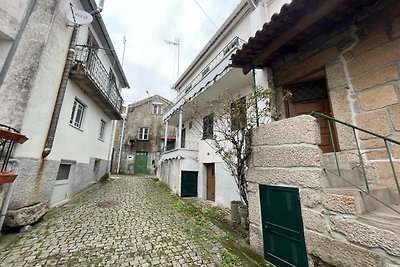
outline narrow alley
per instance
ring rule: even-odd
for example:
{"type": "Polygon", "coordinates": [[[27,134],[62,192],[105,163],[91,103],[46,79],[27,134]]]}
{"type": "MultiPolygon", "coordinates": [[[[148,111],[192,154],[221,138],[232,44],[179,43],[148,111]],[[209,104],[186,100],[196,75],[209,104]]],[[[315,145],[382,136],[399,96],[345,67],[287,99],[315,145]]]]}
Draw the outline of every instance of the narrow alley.
{"type": "Polygon", "coordinates": [[[20,234],[13,242],[0,251],[0,266],[25,266],[253,266],[232,253],[222,244],[233,238],[200,216],[194,216],[190,214],[190,205],[171,194],[162,184],[146,176],[119,176],[105,183],[100,183],[62,207],[53,210],[29,232],[20,234]]]}

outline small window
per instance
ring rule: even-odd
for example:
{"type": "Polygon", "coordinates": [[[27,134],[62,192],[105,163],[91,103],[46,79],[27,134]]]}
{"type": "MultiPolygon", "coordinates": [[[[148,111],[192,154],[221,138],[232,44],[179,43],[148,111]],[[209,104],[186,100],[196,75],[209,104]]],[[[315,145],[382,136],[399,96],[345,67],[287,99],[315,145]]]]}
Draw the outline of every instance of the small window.
{"type": "Polygon", "coordinates": [[[100,168],[100,159],[95,159],[94,164],[93,170],[94,172],[98,172],[100,168]]]}
{"type": "Polygon", "coordinates": [[[162,105],[158,104],[153,104],[153,107],[152,114],[158,115],[162,115],[162,105]]]}
{"type": "Polygon", "coordinates": [[[106,123],[103,119],[102,121],[101,119],[100,124],[99,139],[102,140],[104,140],[104,136],[106,125],[106,123]]]}
{"type": "Polygon", "coordinates": [[[246,99],[247,98],[243,97],[231,104],[231,130],[234,131],[241,129],[243,129],[247,124],[247,114],[246,99]]]}
{"type": "Polygon", "coordinates": [[[141,140],[149,140],[149,128],[140,128],[139,130],[138,139],[141,140]]]}
{"type": "Polygon", "coordinates": [[[85,106],[83,103],[76,99],[75,98],[74,103],[72,109],[70,120],[70,125],[71,125],[77,128],[81,129],[82,125],[83,115],[84,117],[85,106]]]}
{"type": "Polygon", "coordinates": [[[71,165],[69,164],[60,164],[56,179],[57,180],[68,180],[71,167],[71,165]]]}
{"type": "Polygon", "coordinates": [[[213,136],[213,114],[211,114],[203,118],[203,139],[211,139],[213,136]]]}

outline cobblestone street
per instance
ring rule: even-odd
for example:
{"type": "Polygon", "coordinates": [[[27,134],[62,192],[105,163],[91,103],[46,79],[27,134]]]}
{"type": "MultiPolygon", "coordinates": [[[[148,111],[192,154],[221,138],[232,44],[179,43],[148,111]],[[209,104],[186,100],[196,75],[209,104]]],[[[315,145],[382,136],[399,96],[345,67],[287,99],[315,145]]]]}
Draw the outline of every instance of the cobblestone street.
{"type": "Polygon", "coordinates": [[[45,217],[43,221],[35,225],[32,231],[20,235],[15,241],[0,252],[0,266],[157,266],[248,266],[221,244],[230,237],[227,234],[215,226],[200,217],[190,216],[187,204],[170,194],[161,184],[147,177],[129,177],[123,176],[112,180],[107,183],[98,185],[45,217]]]}

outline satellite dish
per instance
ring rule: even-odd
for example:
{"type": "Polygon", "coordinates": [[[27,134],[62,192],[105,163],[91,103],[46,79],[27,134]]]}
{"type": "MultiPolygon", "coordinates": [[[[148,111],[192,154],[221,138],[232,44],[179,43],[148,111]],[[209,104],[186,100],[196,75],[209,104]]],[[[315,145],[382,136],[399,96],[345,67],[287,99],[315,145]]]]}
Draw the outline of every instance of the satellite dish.
{"type": "Polygon", "coordinates": [[[83,25],[91,23],[93,21],[93,17],[88,12],[81,10],[73,10],[73,14],[72,11],[67,13],[66,16],[67,19],[72,23],[80,25],[83,25]]]}

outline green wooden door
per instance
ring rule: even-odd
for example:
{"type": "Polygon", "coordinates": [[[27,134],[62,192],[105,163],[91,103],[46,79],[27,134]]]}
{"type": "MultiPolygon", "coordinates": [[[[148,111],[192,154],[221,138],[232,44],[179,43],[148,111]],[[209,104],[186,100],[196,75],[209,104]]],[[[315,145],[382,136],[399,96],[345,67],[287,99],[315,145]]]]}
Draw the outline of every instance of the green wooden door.
{"type": "Polygon", "coordinates": [[[192,171],[182,171],[181,174],[181,197],[197,197],[197,186],[198,172],[192,171]]]}
{"type": "Polygon", "coordinates": [[[147,163],[148,157],[147,152],[136,152],[134,168],[134,173],[137,174],[147,173],[148,172],[147,167],[147,163]]]}
{"type": "Polygon", "coordinates": [[[283,267],[292,266],[301,267],[308,266],[308,262],[304,237],[303,223],[302,219],[298,188],[280,187],[276,186],[260,185],[260,190],[261,212],[263,231],[264,253],[265,259],[278,267],[283,267]]]}

